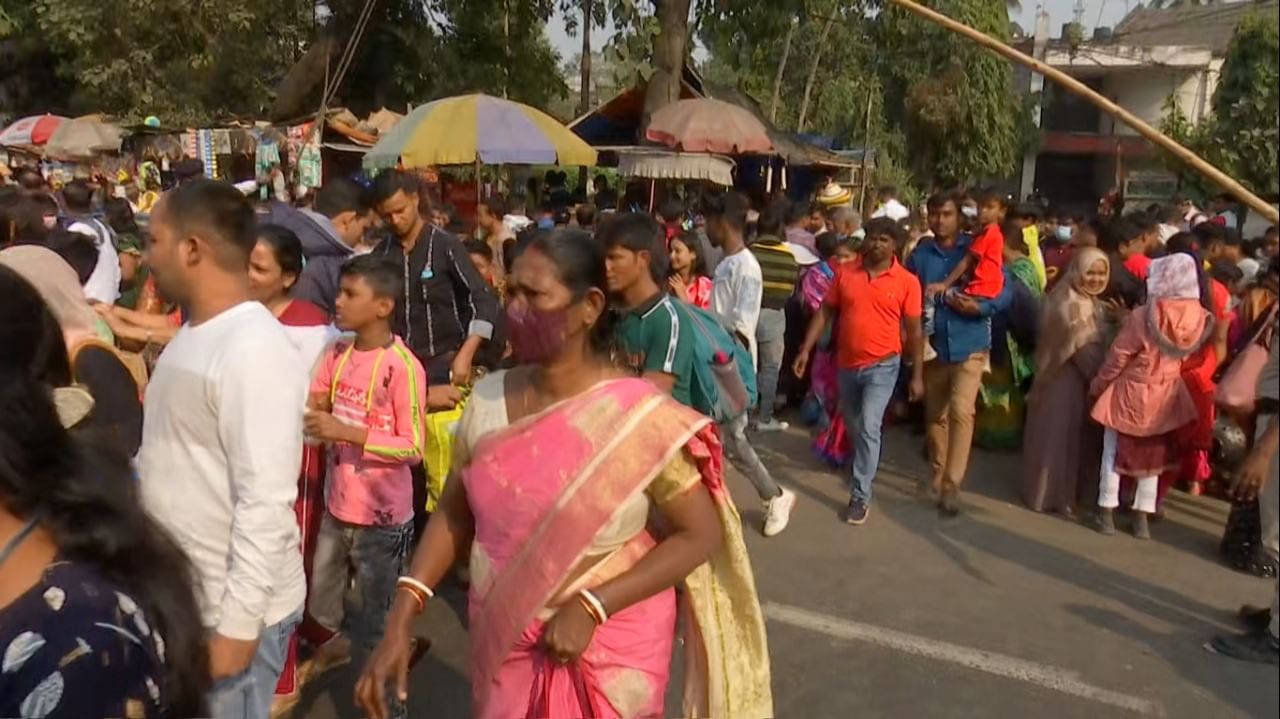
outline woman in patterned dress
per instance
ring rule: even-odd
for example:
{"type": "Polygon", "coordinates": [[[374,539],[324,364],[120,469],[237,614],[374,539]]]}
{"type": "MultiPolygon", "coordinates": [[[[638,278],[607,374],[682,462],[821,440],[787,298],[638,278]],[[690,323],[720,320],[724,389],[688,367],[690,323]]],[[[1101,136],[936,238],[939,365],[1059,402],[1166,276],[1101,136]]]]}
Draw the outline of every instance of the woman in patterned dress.
{"type": "Polygon", "coordinates": [[[92,396],[71,385],[66,350],[58,324],[34,288],[11,270],[0,268],[5,303],[0,303],[0,423],[0,716],[36,719],[46,717],[184,717],[204,714],[208,683],[207,656],[199,616],[192,589],[195,581],[182,551],[140,507],[127,457],[117,449],[92,447],[73,439],[67,430],[92,412],[92,396]]]}

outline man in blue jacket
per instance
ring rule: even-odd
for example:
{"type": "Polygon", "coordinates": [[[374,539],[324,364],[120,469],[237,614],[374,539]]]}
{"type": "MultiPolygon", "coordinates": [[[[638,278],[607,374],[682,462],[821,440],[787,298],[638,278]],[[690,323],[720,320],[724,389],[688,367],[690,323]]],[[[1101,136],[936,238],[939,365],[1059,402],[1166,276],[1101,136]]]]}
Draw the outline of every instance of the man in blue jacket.
{"type": "Polygon", "coordinates": [[[311,302],[325,310],[330,316],[334,315],[341,267],[354,253],[363,239],[371,218],[371,204],[368,191],[358,183],[346,177],[337,177],[328,181],[316,194],[313,210],[295,208],[274,201],[261,221],[281,225],[293,231],[302,243],[306,264],[292,292],[295,298],[311,302]]]}
{"type": "MultiPolygon", "coordinates": [[[[1007,308],[1012,299],[1011,282],[1005,282],[1004,289],[995,299],[988,301],[962,295],[925,299],[939,302],[934,319],[934,334],[929,338],[937,357],[925,364],[925,411],[928,451],[932,469],[932,482],[920,489],[937,495],[940,512],[945,516],[955,516],[959,510],[959,492],[967,471],[974,430],[976,403],[984,372],[988,366],[991,346],[991,316],[1007,308]]],[[[960,231],[962,196],[956,192],[941,192],[930,198],[927,205],[932,238],[923,239],[907,259],[905,266],[919,278],[922,287],[945,280],[960,261],[967,256],[973,237],[960,231]]]]}

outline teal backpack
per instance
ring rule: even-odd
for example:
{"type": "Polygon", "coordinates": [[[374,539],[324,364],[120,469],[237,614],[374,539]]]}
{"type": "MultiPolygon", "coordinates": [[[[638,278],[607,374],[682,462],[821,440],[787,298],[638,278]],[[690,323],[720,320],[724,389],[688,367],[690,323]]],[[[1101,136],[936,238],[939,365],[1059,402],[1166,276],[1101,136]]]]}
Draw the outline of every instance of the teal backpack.
{"type": "Polygon", "coordinates": [[[692,407],[719,422],[727,422],[754,408],[758,402],[755,370],[749,348],[735,337],[735,333],[725,327],[717,315],[685,302],[672,301],[680,321],[688,323],[693,329],[689,336],[693,338],[693,376],[691,380],[692,407]]]}

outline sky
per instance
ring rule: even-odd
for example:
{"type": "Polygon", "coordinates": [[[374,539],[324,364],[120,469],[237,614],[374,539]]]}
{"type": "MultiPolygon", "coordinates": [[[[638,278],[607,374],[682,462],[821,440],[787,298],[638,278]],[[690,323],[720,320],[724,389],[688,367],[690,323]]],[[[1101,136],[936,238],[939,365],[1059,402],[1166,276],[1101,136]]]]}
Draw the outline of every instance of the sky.
{"type": "MultiPolygon", "coordinates": [[[[1062,25],[1072,20],[1076,0],[1044,0],[1040,2],[1023,1],[1022,11],[1011,16],[1028,33],[1033,32],[1037,10],[1042,7],[1050,14],[1050,37],[1060,36],[1062,25]]],[[[1114,27],[1129,9],[1138,5],[1140,0],[1083,0],[1085,7],[1083,18],[1087,37],[1097,24],[1114,27]]],[[[570,37],[566,31],[563,19],[558,13],[548,24],[548,34],[552,43],[559,51],[562,58],[571,58],[581,49],[581,37],[570,37]]],[[[593,29],[592,38],[593,49],[603,47],[613,32],[610,28],[593,29]]],[[[768,0],[749,0],[759,2],[768,0]]]]}

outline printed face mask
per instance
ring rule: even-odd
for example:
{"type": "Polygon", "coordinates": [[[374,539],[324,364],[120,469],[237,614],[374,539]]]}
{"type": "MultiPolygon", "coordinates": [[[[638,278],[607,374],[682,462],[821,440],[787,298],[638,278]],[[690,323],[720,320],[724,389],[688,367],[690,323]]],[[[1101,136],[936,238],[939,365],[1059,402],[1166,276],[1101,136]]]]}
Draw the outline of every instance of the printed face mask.
{"type": "Polygon", "coordinates": [[[564,347],[568,320],[568,309],[545,311],[529,308],[525,303],[511,303],[507,308],[508,331],[513,353],[520,363],[540,363],[545,362],[556,356],[564,347]]]}

